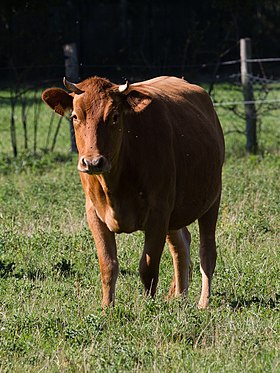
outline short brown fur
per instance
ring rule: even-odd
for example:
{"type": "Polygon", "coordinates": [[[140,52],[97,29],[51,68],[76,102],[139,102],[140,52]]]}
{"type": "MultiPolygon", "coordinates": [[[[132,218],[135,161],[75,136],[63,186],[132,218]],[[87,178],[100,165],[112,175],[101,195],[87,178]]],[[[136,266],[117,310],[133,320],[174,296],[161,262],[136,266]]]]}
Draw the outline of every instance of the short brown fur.
{"type": "Polygon", "coordinates": [[[70,103],[79,153],[79,170],[86,197],[86,208],[88,221],[96,243],[101,273],[103,292],[103,306],[113,304],[115,299],[115,287],[119,269],[115,237],[115,233],[130,232],[141,230],[145,232],[145,244],[139,267],[141,278],[147,294],[155,295],[158,280],[160,259],[166,238],[174,261],[174,279],[170,288],[170,295],[186,294],[188,289],[190,265],[190,235],[186,226],[198,219],[200,232],[200,250],[202,281],[202,290],[198,306],[203,309],[209,305],[210,286],[216,260],[215,231],[221,192],[221,173],[224,156],[224,141],[221,127],[210,98],[203,89],[174,77],[160,77],[131,85],[121,93],[118,86],[105,79],[93,77],[76,85],[85,93],[73,95],[73,102],[67,99],[68,94],[60,90],[46,90],[43,94],[43,100],[55,110],[57,103],[66,111],[65,102],[70,103]]]}

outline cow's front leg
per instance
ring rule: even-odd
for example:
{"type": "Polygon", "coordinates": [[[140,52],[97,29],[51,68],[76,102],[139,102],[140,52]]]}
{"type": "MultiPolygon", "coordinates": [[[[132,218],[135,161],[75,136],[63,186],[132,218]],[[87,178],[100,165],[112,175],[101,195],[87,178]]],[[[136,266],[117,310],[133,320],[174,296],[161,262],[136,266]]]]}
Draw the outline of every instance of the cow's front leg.
{"type": "Polygon", "coordinates": [[[86,205],[88,223],[92,232],[97,250],[98,257],[101,275],[103,298],[102,304],[103,308],[110,305],[114,305],[115,297],[115,291],[116,283],[119,271],[119,267],[118,263],[115,236],[107,227],[98,217],[93,206],[89,200],[86,205]]]}
{"type": "Polygon", "coordinates": [[[139,268],[140,276],[145,288],[145,294],[153,296],[155,295],[159,274],[159,269],[160,261],[165,242],[166,231],[154,229],[154,230],[145,231],[145,240],[144,249],[140,261],[139,268]]]}

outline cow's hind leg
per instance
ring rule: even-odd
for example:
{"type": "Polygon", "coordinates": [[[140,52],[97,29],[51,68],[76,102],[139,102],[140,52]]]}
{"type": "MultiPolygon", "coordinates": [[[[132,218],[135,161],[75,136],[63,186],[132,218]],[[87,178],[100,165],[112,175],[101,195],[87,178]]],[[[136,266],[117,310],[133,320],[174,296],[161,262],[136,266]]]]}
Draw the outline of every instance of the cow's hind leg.
{"type": "Polygon", "coordinates": [[[168,298],[182,294],[186,294],[188,290],[189,282],[191,275],[191,269],[190,250],[191,236],[187,228],[182,228],[175,231],[169,231],[167,236],[167,240],[172,257],[173,261],[174,271],[174,277],[169,290],[168,298]]]}
{"type": "Polygon", "coordinates": [[[202,287],[200,299],[198,304],[198,308],[203,309],[207,308],[209,304],[210,291],[211,286],[211,282],[215,267],[217,254],[216,251],[215,233],[219,207],[220,201],[220,196],[212,207],[200,218],[198,220],[199,224],[200,242],[200,269],[202,276],[202,287]]]}

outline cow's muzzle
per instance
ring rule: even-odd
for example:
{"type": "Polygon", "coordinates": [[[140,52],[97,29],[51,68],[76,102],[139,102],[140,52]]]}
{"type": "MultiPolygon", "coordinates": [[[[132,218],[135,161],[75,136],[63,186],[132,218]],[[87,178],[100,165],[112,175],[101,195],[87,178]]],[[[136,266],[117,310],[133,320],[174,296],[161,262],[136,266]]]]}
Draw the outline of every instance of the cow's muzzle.
{"type": "Polygon", "coordinates": [[[81,172],[91,174],[99,174],[107,172],[110,170],[110,164],[106,157],[100,155],[92,159],[88,157],[84,156],[81,156],[78,163],[78,170],[81,172]]]}

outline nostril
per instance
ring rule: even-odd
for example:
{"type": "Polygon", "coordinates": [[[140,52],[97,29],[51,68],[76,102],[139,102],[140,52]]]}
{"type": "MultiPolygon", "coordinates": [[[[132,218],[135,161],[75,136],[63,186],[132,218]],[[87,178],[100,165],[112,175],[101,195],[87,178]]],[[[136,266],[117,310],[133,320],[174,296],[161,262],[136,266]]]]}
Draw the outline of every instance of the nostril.
{"type": "Polygon", "coordinates": [[[104,164],[104,157],[102,156],[98,156],[100,157],[95,158],[92,162],[93,165],[98,168],[102,168],[104,164]]]}
{"type": "Polygon", "coordinates": [[[80,160],[80,164],[83,169],[88,170],[91,168],[92,164],[92,162],[88,159],[86,157],[82,157],[80,160]]]}
{"type": "Polygon", "coordinates": [[[87,167],[88,169],[88,165],[89,166],[91,162],[87,159],[84,157],[81,158],[81,163],[83,167],[87,167]]]}

